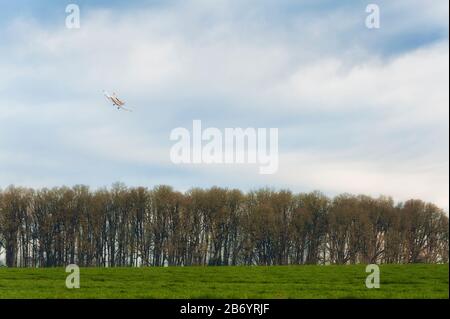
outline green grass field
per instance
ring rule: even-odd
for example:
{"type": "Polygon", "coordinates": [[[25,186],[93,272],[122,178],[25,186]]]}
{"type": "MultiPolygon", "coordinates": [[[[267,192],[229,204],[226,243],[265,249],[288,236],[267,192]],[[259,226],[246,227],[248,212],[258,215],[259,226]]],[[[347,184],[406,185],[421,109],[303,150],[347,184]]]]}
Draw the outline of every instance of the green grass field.
{"type": "Polygon", "coordinates": [[[66,273],[63,268],[41,269],[14,269],[0,268],[0,298],[172,298],[176,299],[181,298],[449,298],[449,265],[381,265],[380,270],[380,278],[381,288],[368,290],[365,286],[365,265],[353,266],[284,266],[262,267],[181,267],[159,268],[81,268],[81,288],[69,290],[65,286],[66,273]]]}

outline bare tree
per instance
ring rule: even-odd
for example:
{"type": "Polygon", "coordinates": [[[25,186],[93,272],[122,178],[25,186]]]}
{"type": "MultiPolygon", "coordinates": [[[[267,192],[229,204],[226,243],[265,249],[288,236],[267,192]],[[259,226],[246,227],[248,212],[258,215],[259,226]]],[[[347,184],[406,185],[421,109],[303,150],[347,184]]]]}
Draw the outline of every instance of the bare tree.
{"type": "Polygon", "coordinates": [[[133,188],[117,183],[109,189],[89,190],[87,186],[64,187],[36,190],[12,187],[0,192],[0,254],[4,253],[8,267],[54,267],[74,263],[84,266],[110,267],[125,266],[254,265],[381,263],[447,263],[449,247],[448,217],[445,212],[432,204],[417,200],[411,200],[395,205],[390,197],[373,198],[368,196],[343,194],[331,199],[319,192],[295,194],[287,190],[276,191],[266,188],[247,193],[215,187],[208,189],[192,189],[183,194],[167,186],[158,186],[150,190],[142,187],[133,188]]]}

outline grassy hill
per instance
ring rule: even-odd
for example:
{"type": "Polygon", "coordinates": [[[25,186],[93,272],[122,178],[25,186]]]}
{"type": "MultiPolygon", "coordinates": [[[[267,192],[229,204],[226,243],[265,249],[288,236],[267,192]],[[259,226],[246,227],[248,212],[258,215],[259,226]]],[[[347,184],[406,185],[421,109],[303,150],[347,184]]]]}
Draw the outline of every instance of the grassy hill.
{"type": "Polygon", "coordinates": [[[63,268],[40,269],[14,269],[0,268],[0,298],[179,298],[449,298],[449,265],[419,265],[380,265],[380,279],[381,287],[377,289],[367,289],[365,285],[366,274],[364,265],[338,266],[297,266],[247,267],[182,267],[160,268],[81,268],[81,288],[70,290],[65,287],[65,281],[67,274],[63,268]]]}

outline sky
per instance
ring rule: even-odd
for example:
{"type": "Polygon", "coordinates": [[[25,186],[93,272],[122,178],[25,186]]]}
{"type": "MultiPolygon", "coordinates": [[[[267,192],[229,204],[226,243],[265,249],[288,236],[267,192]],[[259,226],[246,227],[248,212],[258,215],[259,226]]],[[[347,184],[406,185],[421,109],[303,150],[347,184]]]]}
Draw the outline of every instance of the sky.
{"type": "Polygon", "coordinates": [[[448,33],[449,7],[448,0],[420,0],[372,1],[380,7],[380,29],[369,29],[365,26],[367,1],[268,0],[100,1],[71,1],[80,7],[81,29],[66,29],[66,1],[0,0],[0,189],[10,185],[38,187],[84,184],[96,189],[119,181],[131,186],[170,185],[181,191],[194,187],[222,186],[247,191],[261,187],[288,188],[295,192],[321,191],[330,196],[342,193],[392,196],[397,202],[415,198],[432,202],[449,211],[449,37],[448,33]],[[279,170],[273,175],[261,175],[255,165],[173,164],[170,159],[170,132],[177,127],[192,128],[192,120],[201,120],[204,127],[229,128],[279,128],[279,170]],[[116,92],[134,109],[132,113],[116,111],[101,94],[103,90],[116,92]]]}

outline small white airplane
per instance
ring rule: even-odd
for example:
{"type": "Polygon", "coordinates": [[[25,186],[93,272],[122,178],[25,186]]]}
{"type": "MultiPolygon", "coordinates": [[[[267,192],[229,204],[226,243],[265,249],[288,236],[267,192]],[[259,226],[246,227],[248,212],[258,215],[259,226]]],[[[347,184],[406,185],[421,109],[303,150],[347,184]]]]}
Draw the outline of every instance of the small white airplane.
{"type": "Polygon", "coordinates": [[[113,103],[113,105],[117,107],[117,109],[120,109],[131,112],[133,111],[124,107],[125,103],[118,98],[114,92],[113,93],[111,96],[107,91],[103,91],[103,93],[108,100],[113,103]]]}

